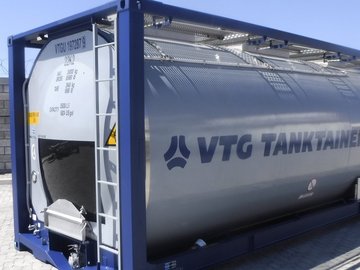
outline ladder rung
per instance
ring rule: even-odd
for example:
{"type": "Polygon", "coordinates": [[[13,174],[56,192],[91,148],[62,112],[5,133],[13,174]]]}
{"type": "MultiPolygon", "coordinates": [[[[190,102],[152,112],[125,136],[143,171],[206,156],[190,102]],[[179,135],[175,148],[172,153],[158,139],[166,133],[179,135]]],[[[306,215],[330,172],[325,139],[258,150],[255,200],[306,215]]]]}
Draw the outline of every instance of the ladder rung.
{"type": "Polygon", "coordinates": [[[95,45],[94,48],[100,48],[109,46],[113,46],[116,44],[113,42],[108,42],[110,43],[98,44],[100,45],[95,45]]]}
{"type": "Polygon", "coordinates": [[[118,114],[114,113],[96,113],[96,116],[115,116],[118,114]]]}
{"type": "Polygon", "coordinates": [[[116,148],[112,148],[100,147],[96,147],[97,150],[106,151],[116,151],[116,148]]]}
{"type": "Polygon", "coordinates": [[[107,79],[97,79],[94,81],[98,83],[99,82],[110,82],[115,81],[115,78],[109,78],[107,79]]]}
{"type": "Polygon", "coordinates": [[[98,213],[99,216],[102,217],[111,219],[116,220],[117,220],[117,217],[115,216],[109,215],[102,213],[98,213]]]}
{"type": "Polygon", "coordinates": [[[105,245],[101,245],[100,243],[99,248],[110,252],[115,254],[119,254],[118,250],[114,248],[109,247],[105,245]]]}
{"type": "Polygon", "coordinates": [[[111,182],[101,180],[96,181],[100,184],[103,184],[111,186],[118,186],[118,184],[113,182],[111,182]]]}

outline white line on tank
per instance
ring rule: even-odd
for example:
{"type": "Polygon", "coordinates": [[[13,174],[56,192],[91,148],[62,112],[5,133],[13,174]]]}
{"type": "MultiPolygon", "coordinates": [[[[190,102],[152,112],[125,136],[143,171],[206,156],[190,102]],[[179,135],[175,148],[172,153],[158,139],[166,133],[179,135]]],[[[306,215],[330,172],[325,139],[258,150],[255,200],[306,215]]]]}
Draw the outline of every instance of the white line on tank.
{"type": "Polygon", "coordinates": [[[317,180],[315,179],[313,179],[309,182],[307,190],[310,191],[312,191],[315,187],[317,183],[317,180]]]}
{"type": "Polygon", "coordinates": [[[35,144],[32,144],[31,147],[31,155],[33,159],[33,160],[37,160],[36,159],[35,144]]]}

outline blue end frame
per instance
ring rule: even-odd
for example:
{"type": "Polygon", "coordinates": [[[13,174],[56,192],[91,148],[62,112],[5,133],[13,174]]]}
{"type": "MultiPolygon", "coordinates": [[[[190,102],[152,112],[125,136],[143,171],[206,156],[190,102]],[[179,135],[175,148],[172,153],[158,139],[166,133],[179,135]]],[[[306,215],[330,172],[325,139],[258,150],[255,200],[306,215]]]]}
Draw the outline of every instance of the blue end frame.
{"type": "Polygon", "coordinates": [[[24,110],[22,98],[22,86],[25,80],[25,55],[24,42],[9,37],[8,41],[9,51],[9,71],[10,75],[9,79],[10,107],[11,141],[12,164],[13,190],[14,225],[15,233],[15,244],[18,249],[23,250],[23,248],[19,240],[19,233],[25,233],[28,221],[28,215],[27,211],[23,211],[26,207],[25,179],[25,148],[24,144],[25,140],[24,135],[24,110]]]}
{"type": "Polygon", "coordinates": [[[146,231],[145,186],[145,159],[144,102],[144,65],[143,48],[144,41],[143,24],[144,18],[143,13],[135,1],[125,1],[120,3],[118,10],[118,28],[119,30],[118,41],[119,50],[118,59],[119,66],[118,71],[119,106],[120,124],[120,151],[119,155],[120,165],[120,169],[121,215],[122,257],[123,269],[144,269],[144,264],[146,261],[146,231]]]}
{"type": "Polygon", "coordinates": [[[145,13],[163,16],[250,33],[305,45],[315,48],[341,53],[358,58],[360,57],[360,51],[345,47],[268,28],[221,17],[167,5],[154,1],[119,0],[99,7],[9,38],[9,50],[11,133],[15,243],[18,250],[30,250],[39,259],[50,263],[61,269],[70,269],[65,258],[61,253],[50,250],[27,230],[29,219],[26,210],[25,181],[24,110],[22,103],[22,86],[25,80],[25,62],[24,55],[25,47],[42,47],[29,41],[40,35],[47,34],[53,36],[88,28],[95,19],[111,13],[118,13],[118,51],[118,88],[120,146],[119,158],[120,162],[120,188],[121,200],[119,206],[121,210],[122,258],[123,269],[175,269],[174,267],[188,269],[201,268],[230,258],[325,224],[359,214],[359,204],[355,203],[328,210],[317,216],[308,216],[299,221],[293,221],[274,227],[241,235],[209,247],[180,254],[154,262],[148,262],[146,250],[145,168],[144,107],[144,69],[143,46],[144,32],[143,21],[145,13]]]}

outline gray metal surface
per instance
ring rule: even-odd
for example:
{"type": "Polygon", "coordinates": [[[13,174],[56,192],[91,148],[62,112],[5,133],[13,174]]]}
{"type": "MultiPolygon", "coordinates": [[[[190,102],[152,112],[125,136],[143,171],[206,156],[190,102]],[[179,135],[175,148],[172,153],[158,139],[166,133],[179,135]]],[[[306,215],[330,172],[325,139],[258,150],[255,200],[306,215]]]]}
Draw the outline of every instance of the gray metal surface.
{"type": "MultiPolygon", "coordinates": [[[[358,74],[318,66],[295,60],[283,60],[238,53],[209,46],[151,40],[145,46],[145,80],[146,141],[147,233],[149,250],[155,255],[176,248],[189,248],[200,238],[208,242],[224,233],[341,199],[354,184],[360,168],[360,153],[358,141],[360,126],[359,100],[360,82],[358,74]],[[346,139],[345,145],[340,143],[340,136],[344,132],[346,139]]],[[[37,127],[32,126],[34,143],[37,137],[68,140],[92,141],[95,127],[87,117],[94,114],[93,99],[88,97],[90,93],[82,84],[74,86],[76,95],[70,97],[76,117],[60,119],[55,128],[49,128],[54,115],[44,110],[55,98],[49,94],[45,86],[39,90],[30,85],[34,77],[40,83],[42,74],[33,72],[29,87],[30,99],[30,111],[41,111],[41,122],[37,127]]],[[[116,155],[101,155],[103,178],[114,182],[116,155]]],[[[99,140],[104,142],[115,121],[115,116],[99,124],[105,126],[99,140]]],[[[114,101],[114,95],[103,94],[100,102],[109,114],[113,108],[108,105],[114,101]]],[[[116,192],[101,193],[102,204],[110,206],[112,201],[117,200],[116,192]]],[[[115,227],[109,222],[107,233],[108,242],[115,241],[115,227]]],[[[109,68],[108,54],[98,63],[105,70],[109,68]]],[[[53,64],[46,52],[44,56],[50,67],[59,60],[56,56],[53,64]]],[[[34,66],[41,65],[41,72],[47,65],[38,61],[34,66]]],[[[42,211],[42,205],[36,204],[36,213],[42,211]]],[[[114,209],[108,207],[108,213],[112,215],[114,209]]],[[[83,76],[92,79],[90,72],[83,76]]],[[[80,63],[89,61],[79,57],[80,63]]],[[[38,167],[34,159],[32,166],[38,167]]]]}
{"type": "MultiPolygon", "coordinates": [[[[64,184],[64,176],[61,170],[70,171],[75,161],[63,154],[68,141],[94,141],[96,132],[95,125],[95,96],[93,66],[94,65],[92,31],[85,31],[52,41],[42,50],[32,71],[28,89],[28,115],[37,114],[36,118],[28,121],[28,132],[30,139],[30,171],[34,171],[38,176],[38,180],[31,183],[31,202],[35,215],[32,217],[44,222],[43,211],[49,204],[47,193],[51,189],[61,195],[61,199],[69,199],[64,193],[71,193],[76,197],[81,199],[73,203],[80,207],[87,201],[89,207],[95,208],[96,198],[88,192],[88,186],[93,184],[95,189],[95,174],[88,177],[84,170],[88,171],[88,167],[77,167],[77,174],[68,184],[64,184]],[[40,140],[63,140],[59,145],[60,156],[50,152],[48,158],[41,157],[40,140]],[[45,184],[44,177],[55,179],[51,184],[45,184]],[[42,76],[47,69],[52,71],[44,80],[42,76]],[[48,164],[48,171],[43,170],[45,164],[48,164]]],[[[99,107],[97,113],[102,112],[102,114],[97,116],[99,128],[97,135],[98,142],[104,143],[116,121],[114,103],[116,99],[116,92],[113,80],[108,80],[113,73],[114,60],[113,50],[110,46],[98,48],[98,56],[101,60],[98,64],[98,79],[103,80],[98,85],[97,90],[99,107]]],[[[116,152],[112,153],[97,152],[101,156],[98,166],[98,180],[117,181],[116,170],[113,165],[116,164],[116,152]]],[[[114,205],[118,199],[113,186],[100,188],[103,211],[108,215],[115,215],[115,209],[114,205]]],[[[114,233],[116,232],[116,227],[111,220],[104,225],[101,238],[108,245],[115,245],[114,233]]],[[[74,159],[80,152],[86,155],[90,155],[94,152],[93,148],[88,147],[79,151],[76,146],[72,151],[74,159]]],[[[100,36],[97,44],[102,44],[106,41],[100,36]]],[[[98,224],[91,222],[95,233],[98,224]]],[[[94,168],[94,164],[89,168],[94,168]]]]}
{"type": "Polygon", "coordinates": [[[68,201],[63,199],[59,199],[49,206],[44,212],[44,221],[45,227],[54,232],[76,239],[80,241],[85,241],[86,237],[87,227],[88,225],[84,216],[80,212],[72,203],[68,201]]]}
{"type": "MultiPolygon", "coordinates": [[[[360,153],[358,147],[351,148],[325,149],[322,143],[318,151],[314,133],[328,131],[351,130],[352,126],[349,115],[358,121],[360,115],[356,103],[350,103],[329,80],[327,76],[273,71],[264,74],[262,70],[186,63],[156,62],[147,62],[145,67],[146,79],[146,106],[149,119],[150,139],[150,160],[151,164],[149,201],[147,210],[148,242],[150,249],[167,248],[186,244],[190,246],[199,238],[210,240],[213,236],[238,227],[244,227],[279,216],[340,199],[353,184],[359,169],[357,159],[360,153]],[[184,136],[190,155],[187,159],[177,148],[173,156],[186,159],[186,166],[167,169],[164,154],[169,150],[171,137],[184,136]],[[311,151],[304,148],[297,153],[288,149],[291,134],[306,137],[305,132],[313,134],[311,151]],[[245,151],[251,146],[251,155],[242,159],[238,154],[237,143],[243,135],[251,135],[251,142],[244,144],[240,150],[245,151]],[[265,149],[264,134],[274,134],[275,138],[267,155],[265,149]],[[281,133],[286,137],[285,150],[275,151],[275,146],[281,133]],[[225,154],[225,141],[221,146],[220,139],[230,139],[226,136],[232,136],[233,141],[225,154]],[[317,179],[316,189],[309,191],[309,181],[317,179]],[[205,154],[211,152],[209,160],[202,162],[205,154]],[[213,149],[209,144],[214,140],[213,149]],[[205,141],[202,147],[199,140],[205,141]]],[[[353,87],[358,95],[359,79],[353,87]]],[[[306,145],[301,139],[299,144],[306,145]]]]}

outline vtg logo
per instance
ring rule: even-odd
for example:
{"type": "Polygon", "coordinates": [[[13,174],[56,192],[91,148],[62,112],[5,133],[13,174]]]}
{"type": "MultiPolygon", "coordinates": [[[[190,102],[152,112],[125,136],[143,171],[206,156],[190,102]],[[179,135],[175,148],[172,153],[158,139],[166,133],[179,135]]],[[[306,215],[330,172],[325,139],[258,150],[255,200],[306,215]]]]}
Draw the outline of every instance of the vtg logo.
{"type": "MultiPolygon", "coordinates": [[[[217,136],[212,136],[208,142],[205,137],[198,137],[197,140],[200,160],[199,161],[203,164],[212,162],[214,156],[220,157],[221,161],[225,162],[230,160],[232,152],[236,153],[237,158],[241,160],[247,159],[251,156],[253,147],[251,141],[252,136],[250,134],[246,134],[241,136],[237,135],[217,136]],[[216,154],[217,151],[221,151],[222,148],[222,155],[216,154]]],[[[168,150],[164,155],[164,158],[167,163],[167,166],[169,170],[173,169],[175,167],[179,167],[184,168],[190,155],[190,151],[187,147],[185,143],[185,136],[181,135],[179,136],[173,136],[168,150]],[[181,155],[174,157],[178,148],[181,155]]],[[[195,153],[195,157],[198,155],[195,153]]]]}
{"type": "Polygon", "coordinates": [[[169,148],[165,154],[164,153],[164,158],[167,163],[167,166],[169,170],[173,169],[175,167],[179,167],[184,168],[190,155],[190,152],[185,143],[185,136],[181,135],[179,136],[174,136],[171,138],[171,142],[169,148]],[[178,148],[182,157],[180,156],[174,157],[176,152],[178,148]]]}

